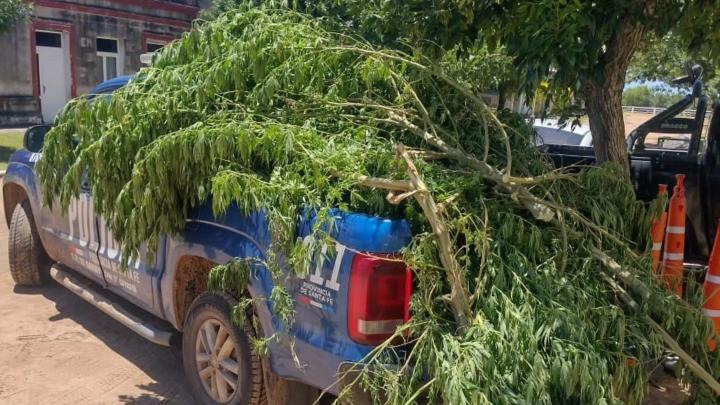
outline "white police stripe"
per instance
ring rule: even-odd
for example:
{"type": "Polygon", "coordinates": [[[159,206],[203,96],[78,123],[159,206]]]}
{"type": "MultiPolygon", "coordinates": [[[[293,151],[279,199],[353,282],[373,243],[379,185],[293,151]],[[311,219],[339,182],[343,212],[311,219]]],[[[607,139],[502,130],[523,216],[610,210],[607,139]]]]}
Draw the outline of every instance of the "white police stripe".
{"type": "Polygon", "coordinates": [[[401,319],[380,320],[376,321],[368,321],[360,319],[358,322],[358,331],[363,334],[367,335],[384,334],[389,334],[394,333],[397,327],[402,325],[405,322],[401,319]]]}
{"type": "Polygon", "coordinates": [[[715,284],[720,284],[720,276],[717,275],[707,274],[706,273],[705,280],[715,284]]]}
{"type": "Polygon", "coordinates": [[[720,310],[710,309],[703,308],[703,313],[708,317],[713,318],[720,317],[720,310]]]}
{"type": "Polygon", "coordinates": [[[666,233],[675,234],[685,234],[685,229],[684,227],[672,226],[668,226],[666,230],[666,233]]]}
{"type": "Polygon", "coordinates": [[[653,243],[652,248],[652,250],[659,251],[657,250],[661,250],[662,246],[662,243],[653,243]]]}
{"type": "Polygon", "coordinates": [[[682,253],[667,253],[667,251],[664,255],[664,259],[667,260],[683,260],[684,258],[684,254],[682,253]]]}

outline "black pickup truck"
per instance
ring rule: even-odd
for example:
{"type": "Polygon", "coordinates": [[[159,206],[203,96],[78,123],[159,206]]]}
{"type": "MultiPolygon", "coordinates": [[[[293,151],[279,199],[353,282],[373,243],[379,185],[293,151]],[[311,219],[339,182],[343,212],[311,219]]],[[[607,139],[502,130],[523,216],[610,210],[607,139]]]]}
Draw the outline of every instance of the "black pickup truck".
{"type": "MultiPolygon", "coordinates": [[[[676,103],[644,123],[629,134],[627,143],[631,166],[631,176],[639,199],[649,201],[656,197],[659,183],[668,184],[670,192],[675,183],[675,175],[681,173],[686,175],[687,220],[685,261],[689,263],[706,264],[720,214],[720,101],[714,104],[709,126],[705,125],[708,97],[703,94],[702,71],[695,65],[686,77],[676,79],[674,83],[692,83],[692,92],[676,103]],[[682,117],[683,113],[694,105],[696,110],[693,118],[682,117]]],[[[593,147],[562,145],[541,145],[541,149],[549,155],[556,167],[568,167],[595,163],[593,147]]]]}

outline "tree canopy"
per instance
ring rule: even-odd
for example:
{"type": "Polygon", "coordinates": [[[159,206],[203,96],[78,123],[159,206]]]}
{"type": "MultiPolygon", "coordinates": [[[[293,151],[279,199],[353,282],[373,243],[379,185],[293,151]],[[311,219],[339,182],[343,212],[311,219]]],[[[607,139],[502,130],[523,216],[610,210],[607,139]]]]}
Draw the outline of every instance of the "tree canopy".
{"type": "Polygon", "coordinates": [[[685,64],[692,62],[703,62],[702,58],[697,54],[691,55],[687,45],[676,35],[670,33],[661,37],[654,35],[649,36],[645,42],[638,50],[635,54],[628,69],[627,76],[627,81],[646,80],[653,80],[670,81],[671,79],[685,74],[683,69],[685,64]]]}
{"type": "MultiPolygon", "coordinates": [[[[505,45],[517,67],[526,72],[524,83],[533,91],[542,80],[550,78],[561,87],[571,86],[579,90],[586,80],[603,80],[605,65],[610,62],[611,50],[608,46],[623,42],[634,50],[645,41],[667,43],[663,49],[672,51],[671,56],[686,54],[685,50],[669,43],[681,39],[687,49],[703,50],[709,59],[716,58],[718,53],[713,38],[718,36],[716,16],[720,11],[718,2],[667,0],[607,0],[590,2],[545,0],[535,1],[502,0],[492,1],[479,1],[435,0],[431,7],[423,0],[392,2],[377,0],[322,0],[298,6],[313,14],[332,17],[349,22],[348,26],[369,40],[386,44],[409,44],[431,48],[450,49],[459,44],[469,46],[479,40],[492,46],[505,45]],[[623,35],[639,31],[639,42],[623,35]],[[675,34],[669,40],[664,36],[672,30],[675,34]]],[[[250,3],[260,3],[274,7],[289,3],[275,0],[256,1],[250,3]]]]}
{"type": "Polygon", "coordinates": [[[699,63],[703,68],[703,79],[707,95],[717,95],[720,85],[715,64],[710,54],[711,48],[707,47],[692,48],[688,39],[681,37],[672,31],[664,36],[650,35],[634,55],[627,73],[627,81],[663,81],[669,83],[672,79],[686,74],[686,66],[699,63]]]}
{"type": "Polygon", "coordinates": [[[14,25],[18,21],[28,15],[32,7],[26,2],[22,0],[2,0],[0,3],[0,32],[5,31],[14,25]]]}
{"type": "Polygon", "coordinates": [[[595,139],[596,155],[600,161],[613,160],[627,166],[621,99],[626,72],[635,51],[651,35],[661,38],[671,30],[693,49],[703,49],[711,61],[718,59],[718,47],[720,3],[701,0],[600,0],[591,2],[576,0],[559,1],[555,0],[522,1],[512,0],[434,0],[431,5],[422,0],[394,1],[372,0],[323,0],[311,2],[268,1],[251,1],[274,7],[290,4],[312,14],[342,21],[348,29],[372,42],[399,47],[424,47],[427,54],[442,55],[444,50],[458,46],[464,48],[481,42],[491,50],[502,45],[514,62],[520,86],[530,95],[542,81],[550,81],[549,95],[559,101],[571,91],[575,100],[583,101],[590,118],[590,125],[595,139]]]}

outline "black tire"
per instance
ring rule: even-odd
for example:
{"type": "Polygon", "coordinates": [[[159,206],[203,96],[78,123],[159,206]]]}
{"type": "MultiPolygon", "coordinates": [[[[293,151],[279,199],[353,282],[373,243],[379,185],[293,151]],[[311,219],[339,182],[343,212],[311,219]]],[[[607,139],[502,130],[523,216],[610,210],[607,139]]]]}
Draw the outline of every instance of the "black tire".
{"type": "Polygon", "coordinates": [[[11,219],[9,231],[9,266],[12,278],[17,285],[26,286],[40,286],[48,279],[51,262],[42,244],[35,226],[30,205],[28,199],[15,206],[11,219]]]}
{"type": "Polygon", "coordinates": [[[255,335],[249,319],[240,327],[232,321],[231,312],[237,301],[227,294],[211,293],[206,292],[195,299],[188,312],[183,329],[183,343],[182,347],[184,370],[197,403],[207,405],[227,404],[234,405],[258,405],[262,403],[263,397],[263,383],[261,361],[250,345],[250,337],[255,335]],[[213,399],[201,379],[197,359],[198,336],[205,322],[219,322],[228,332],[228,338],[233,340],[234,346],[233,352],[240,371],[237,376],[237,387],[226,402],[213,399]]]}

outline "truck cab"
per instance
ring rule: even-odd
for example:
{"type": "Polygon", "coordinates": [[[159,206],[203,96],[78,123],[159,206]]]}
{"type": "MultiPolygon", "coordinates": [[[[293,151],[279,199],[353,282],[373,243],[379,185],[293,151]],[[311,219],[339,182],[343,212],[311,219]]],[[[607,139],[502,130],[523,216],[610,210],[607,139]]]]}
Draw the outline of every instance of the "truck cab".
{"type": "MultiPolygon", "coordinates": [[[[648,120],[630,133],[627,138],[627,143],[632,181],[639,199],[649,201],[656,198],[659,184],[667,184],[671,193],[676,174],[685,174],[687,209],[686,249],[685,260],[689,263],[707,263],[720,213],[720,117],[720,100],[712,106],[711,119],[707,120],[708,98],[704,93],[700,67],[696,65],[683,77],[673,80],[677,84],[692,84],[691,92],[682,99],[648,120]],[[686,111],[694,105],[695,111],[690,114],[686,111]]],[[[591,147],[560,145],[541,145],[541,149],[551,158],[555,166],[577,171],[583,165],[592,164],[596,161],[591,147]]]]}

